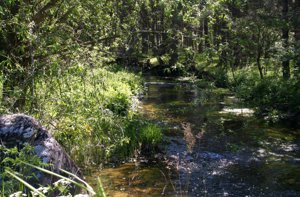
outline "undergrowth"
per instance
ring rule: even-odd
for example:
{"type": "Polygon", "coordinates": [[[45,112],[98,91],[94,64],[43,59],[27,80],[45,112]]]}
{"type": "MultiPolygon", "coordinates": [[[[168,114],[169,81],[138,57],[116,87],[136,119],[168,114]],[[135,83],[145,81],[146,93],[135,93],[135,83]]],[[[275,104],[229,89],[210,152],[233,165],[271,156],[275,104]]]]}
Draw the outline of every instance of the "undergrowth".
{"type": "Polygon", "coordinates": [[[244,69],[244,70],[237,72],[235,78],[231,78],[231,86],[232,90],[236,93],[238,97],[244,100],[244,102],[248,104],[252,107],[256,108],[257,115],[263,116],[267,118],[271,122],[277,122],[281,120],[289,120],[290,124],[296,123],[300,117],[300,81],[294,78],[287,80],[285,80],[277,76],[276,73],[271,73],[267,75],[261,80],[258,74],[259,73],[248,70],[244,69]]]}
{"type": "MultiPolygon", "coordinates": [[[[162,135],[160,128],[142,118],[139,114],[137,110],[139,104],[138,95],[142,90],[140,76],[123,70],[113,70],[109,68],[88,68],[83,64],[77,64],[64,71],[58,70],[47,78],[43,77],[36,81],[36,93],[32,99],[31,105],[27,105],[25,112],[37,118],[51,133],[55,138],[67,151],[79,166],[84,167],[104,163],[114,158],[119,162],[131,156],[138,150],[145,146],[150,147],[154,147],[161,141],[162,135]]],[[[24,191],[24,184],[21,184],[10,178],[4,182],[12,187],[5,186],[5,194],[11,194],[15,191],[24,191]]],[[[38,166],[43,165],[33,154],[32,149],[30,154],[24,150],[20,154],[25,156],[28,155],[29,159],[23,159],[29,163],[38,166]]],[[[25,182],[32,178],[31,175],[17,167],[16,170],[17,175],[23,177],[25,182]]],[[[9,154],[5,154],[3,162],[13,162],[15,166],[19,164],[9,154]]],[[[1,174],[5,175],[4,168],[1,168],[1,174]]],[[[16,149],[12,149],[16,154],[19,154],[16,149]]]]}
{"type": "Polygon", "coordinates": [[[112,156],[116,157],[121,160],[116,150],[122,149],[129,145],[135,147],[127,151],[126,157],[130,155],[136,147],[132,136],[137,135],[137,130],[129,130],[125,127],[136,118],[140,119],[135,110],[138,104],[137,94],[141,91],[141,80],[139,76],[125,71],[110,71],[104,68],[85,69],[84,65],[78,65],[71,68],[66,73],[62,73],[59,77],[51,78],[51,81],[44,80],[38,83],[38,98],[39,104],[36,112],[38,119],[42,120],[44,125],[48,125],[56,139],[62,144],[76,161],[81,165],[86,165],[103,163],[112,156]]]}

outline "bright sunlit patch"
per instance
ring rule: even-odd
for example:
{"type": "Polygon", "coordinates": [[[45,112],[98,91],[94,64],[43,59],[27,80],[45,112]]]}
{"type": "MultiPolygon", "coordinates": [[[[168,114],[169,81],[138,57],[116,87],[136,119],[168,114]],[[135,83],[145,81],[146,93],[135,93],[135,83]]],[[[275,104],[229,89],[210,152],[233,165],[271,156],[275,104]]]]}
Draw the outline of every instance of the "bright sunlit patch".
{"type": "Polygon", "coordinates": [[[247,108],[233,108],[235,109],[227,108],[223,108],[223,110],[218,113],[224,114],[228,114],[228,113],[244,116],[252,116],[254,112],[254,110],[247,108]]]}

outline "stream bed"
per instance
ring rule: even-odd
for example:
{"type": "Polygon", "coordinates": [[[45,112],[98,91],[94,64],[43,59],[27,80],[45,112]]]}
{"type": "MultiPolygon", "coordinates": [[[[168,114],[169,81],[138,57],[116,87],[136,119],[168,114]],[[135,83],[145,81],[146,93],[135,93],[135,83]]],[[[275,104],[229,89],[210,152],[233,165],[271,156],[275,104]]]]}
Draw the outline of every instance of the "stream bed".
{"type": "Polygon", "coordinates": [[[101,178],[107,196],[117,197],[178,196],[230,196],[234,197],[281,196],[300,196],[300,130],[278,126],[269,126],[264,120],[259,120],[253,115],[254,111],[244,107],[242,103],[229,92],[225,90],[166,79],[147,77],[145,84],[145,94],[141,105],[143,114],[148,118],[163,128],[164,134],[163,142],[161,148],[163,153],[157,153],[155,161],[148,161],[144,159],[132,159],[132,162],[125,163],[119,166],[100,170],[93,169],[87,178],[90,183],[96,182],[97,176],[101,178]]]}

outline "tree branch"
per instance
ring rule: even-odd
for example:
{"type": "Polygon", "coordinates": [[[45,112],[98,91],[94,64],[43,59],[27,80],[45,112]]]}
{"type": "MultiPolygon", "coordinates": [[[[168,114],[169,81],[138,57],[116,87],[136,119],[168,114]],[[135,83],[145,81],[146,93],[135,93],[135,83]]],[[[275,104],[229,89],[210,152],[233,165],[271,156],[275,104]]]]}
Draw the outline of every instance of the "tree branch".
{"type": "Polygon", "coordinates": [[[60,0],[50,0],[44,7],[33,16],[33,20],[35,23],[35,25],[39,25],[41,23],[45,20],[47,16],[46,12],[57,4],[60,0]]]}

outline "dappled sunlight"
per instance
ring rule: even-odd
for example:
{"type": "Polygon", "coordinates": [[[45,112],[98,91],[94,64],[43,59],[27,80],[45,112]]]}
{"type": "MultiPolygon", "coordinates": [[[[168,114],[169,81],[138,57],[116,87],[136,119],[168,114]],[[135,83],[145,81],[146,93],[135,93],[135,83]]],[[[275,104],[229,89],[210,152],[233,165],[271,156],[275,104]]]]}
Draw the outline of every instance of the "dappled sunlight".
{"type": "Polygon", "coordinates": [[[153,119],[157,118],[159,113],[160,113],[160,109],[156,107],[152,104],[145,104],[143,103],[142,107],[141,107],[143,111],[144,114],[150,118],[153,119]]]}
{"type": "Polygon", "coordinates": [[[254,110],[247,108],[232,108],[234,109],[228,108],[223,108],[222,111],[218,112],[221,114],[232,114],[244,116],[252,116],[254,114],[254,110]]]}
{"type": "MultiPolygon", "coordinates": [[[[87,180],[95,186],[99,183],[99,196],[106,196],[97,177],[101,177],[108,197],[193,196],[209,197],[220,196],[238,197],[269,196],[300,196],[300,0],[172,0],[77,0],[73,1],[51,0],[1,0],[0,7],[0,114],[26,114],[37,118],[64,149],[52,153],[41,159],[50,163],[60,159],[65,152],[69,154],[68,163],[80,166],[86,172],[87,180]]],[[[30,197],[36,189],[18,179],[11,181],[4,168],[15,170],[16,175],[28,180],[40,178],[20,166],[12,153],[0,153],[0,196],[17,196],[16,189],[30,197]]],[[[16,140],[15,131],[4,124],[2,131],[6,137],[0,139],[0,150],[8,145],[21,150],[25,141],[33,142],[40,139],[39,128],[36,135],[31,132],[16,140]]],[[[28,162],[40,151],[35,150],[21,156],[28,162]]],[[[72,192],[60,191],[60,195],[72,196],[72,192]]],[[[21,124],[15,123],[22,131],[25,127],[21,124]]]]}

